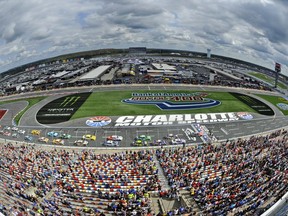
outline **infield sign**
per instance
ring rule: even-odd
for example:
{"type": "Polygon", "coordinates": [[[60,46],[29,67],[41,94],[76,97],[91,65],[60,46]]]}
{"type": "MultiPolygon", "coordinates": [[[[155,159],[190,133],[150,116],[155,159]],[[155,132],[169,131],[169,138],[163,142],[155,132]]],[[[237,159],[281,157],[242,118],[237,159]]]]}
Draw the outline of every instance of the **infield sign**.
{"type": "Polygon", "coordinates": [[[162,110],[184,110],[204,108],[208,108],[216,106],[221,104],[221,102],[219,101],[207,98],[205,97],[209,94],[205,93],[195,92],[197,93],[132,93],[132,97],[131,98],[122,100],[122,102],[130,104],[143,105],[149,105],[153,104],[162,110]]]}
{"type": "Polygon", "coordinates": [[[151,115],[129,116],[122,116],[118,118],[115,122],[115,127],[138,126],[151,126],[168,125],[181,124],[204,123],[210,123],[229,122],[243,120],[253,120],[253,115],[247,112],[236,112],[238,113],[230,112],[225,113],[213,113],[191,114],[186,114],[164,115],[151,115]]]}
{"type": "Polygon", "coordinates": [[[87,99],[90,95],[92,93],[88,92],[90,93],[81,93],[68,95],[57,99],[47,104],[39,110],[36,116],[37,121],[42,124],[52,124],[65,122],[69,120],[73,115],[82,105],[87,99]]]}

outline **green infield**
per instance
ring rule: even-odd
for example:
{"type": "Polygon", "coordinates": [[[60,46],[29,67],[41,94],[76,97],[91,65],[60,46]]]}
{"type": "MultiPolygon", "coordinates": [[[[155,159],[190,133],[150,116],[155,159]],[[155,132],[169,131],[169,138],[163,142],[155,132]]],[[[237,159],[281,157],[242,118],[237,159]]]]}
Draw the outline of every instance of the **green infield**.
{"type": "Polygon", "coordinates": [[[288,98],[280,97],[282,96],[276,96],[266,95],[258,94],[256,95],[266,100],[267,101],[268,101],[277,107],[284,115],[288,115],[288,98]]]}
{"type": "MultiPolygon", "coordinates": [[[[268,83],[272,85],[275,85],[275,79],[264,74],[257,72],[249,72],[248,74],[253,76],[268,83]]],[[[278,87],[283,89],[287,89],[287,86],[284,84],[280,82],[278,82],[278,87]]]]}
{"type": "MultiPolygon", "coordinates": [[[[131,98],[132,93],[136,92],[139,93],[147,93],[147,91],[114,91],[110,92],[98,92],[92,93],[89,97],[78,110],[74,114],[71,119],[75,119],[84,117],[97,116],[109,116],[132,115],[148,115],[167,114],[178,113],[176,114],[203,113],[232,112],[257,112],[246,104],[242,102],[228,92],[204,92],[196,91],[199,93],[207,94],[206,98],[210,98],[221,102],[221,104],[217,106],[209,108],[194,109],[180,110],[162,110],[153,104],[154,105],[132,104],[128,104],[121,101],[125,99],[131,98]]],[[[169,91],[169,93],[190,93],[195,94],[197,92],[186,91],[169,91]]],[[[153,91],[155,93],[165,93],[168,91],[153,91]]],[[[150,94],[152,91],[149,91],[150,94]]]]}

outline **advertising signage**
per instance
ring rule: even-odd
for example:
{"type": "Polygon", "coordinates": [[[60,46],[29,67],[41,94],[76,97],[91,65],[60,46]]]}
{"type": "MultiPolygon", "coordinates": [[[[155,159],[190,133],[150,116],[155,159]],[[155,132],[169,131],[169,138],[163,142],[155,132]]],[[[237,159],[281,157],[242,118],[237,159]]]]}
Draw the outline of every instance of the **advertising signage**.
{"type": "Polygon", "coordinates": [[[149,115],[127,116],[121,116],[116,119],[114,127],[138,126],[151,126],[168,125],[180,124],[203,123],[208,123],[227,122],[243,120],[249,120],[253,119],[252,113],[244,112],[236,112],[238,113],[231,112],[213,113],[191,114],[185,114],[163,115],[149,115]]]}

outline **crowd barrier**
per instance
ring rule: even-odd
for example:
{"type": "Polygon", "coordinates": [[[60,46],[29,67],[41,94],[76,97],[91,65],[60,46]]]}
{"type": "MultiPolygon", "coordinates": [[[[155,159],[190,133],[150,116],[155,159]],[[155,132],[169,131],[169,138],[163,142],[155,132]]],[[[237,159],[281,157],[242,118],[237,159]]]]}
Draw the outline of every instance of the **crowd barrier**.
{"type": "Polygon", "coordinates": [[[260,216],[271,216],[276,215],[277,212],[286,205],[288,205],[288,192],[280,199],[271,207],[260,216]]]}

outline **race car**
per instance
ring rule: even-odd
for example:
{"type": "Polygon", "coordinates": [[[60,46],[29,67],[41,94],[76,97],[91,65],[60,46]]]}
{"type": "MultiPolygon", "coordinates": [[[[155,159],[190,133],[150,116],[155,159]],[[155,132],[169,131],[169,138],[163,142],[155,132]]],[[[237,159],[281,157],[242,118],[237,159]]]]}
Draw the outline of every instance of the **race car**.
{"type": "Polygon", "coordinates": [[[167,139],[171,140],[178,137],[176,136],[178,135],[175,135],[171,133],[169,134],[168,134],[164,137],[163,138],[163,139],[167,139]]]}
{"type": "Polygon", "coordinates": [[[87,134],[85,135],[83,135],[82,139],[86,140],[90,140],[95,141],[96,140],[96,136],[95,135],[87,134]]]}
{"type": "Polygon", "coordinates": [[[62,139],[53,139],[52,143],[56,145],[64,145],[64,140],[62,139]]]}
{"type": "Polygon", "coordinates": [[[18,138],[19,134],[17,133],[13,133],[12,136],[14,138],[18,138]]]}
{"type": "Polygon", "coordinates": [[[178,139],[172,139],[171,142],[173,144],[186,144],[186,140],[184,139],[176,138],[178,139]]]}
{"type": "Polygon", "coordinates": [[[45,137],[41,137],[37,140],[40,142],[43,142],[48,143],[49,141],[49,139],[45,137]]]}
{"type": "Polygon", "coordinates": [[[88,141],[87,140],[79,139],[81,140],[76,140],[74,143],[74,145],[79,146],[87,146],[88,145],[88,141]]]}
{"type": "Polygon", "coordinates": [[[139,136],[134,139],[136,140],[140,140],[147,141],[151,141],[152,140],[151,136],[147,135],[139,135],[139,136]]]}
{"type": "Polygon", "coordinates": [[[58,137],[59,133],[54,131],[51,131],[47,133],[48,136],[53,137],[58,137]]]}
{"type": "Polygon", "coordinates": [[[11,132],[7,131],[4,131],[3,135],[6,136],[11,136],[11,132]]]}
{"type": "Polygon", "coordinates": [[[118,135],[112,135],[110,136],[109,136],[105,139],[109,140],[118,141],[122,141],[123,139],[123,137],[118,135]]]}
{"type": "Polygon", "coordinates": [[[22,129],[21,129],[17,131],[19,132],[17,133],[21,134],[25,134],[26,131],[22,129]]]}
{"type": "Polygon", "coordinates": [[[148,144],[148,142],[144,140],[140,139],[136,139],[132,144],[134,146],[147,146],[148,144]]]}
{"type": "Polygon", "coordinates": [[[108,140],[106,141],[101,145],[112,147],[118,147],[119,145],[119,141],[108,140]]]}
{"type": "Polygon", "coordinates": [[[12,127],[12,129],[10,130],[14,131],[18,131],[18,128],[16,127],[12,127]]]}
{"type": "Polygon", "coordinates": [[[32,142],[33,141],[33,137],[28,135],[24,137],[24,141],[25,140],[29,142],[32,142]]]}
{"type": "Polygon", "coordinates": [[[60,138],[63,139],[70,139],[72,136],[69,134],[63,133],[65,134],[61,134],[60,138]]]}
{"type": "Polygon", "coordinates": [[[6,130],[10,130],[12,128],[8,126],[6,126],[2,129],[6,130]]]}
{"type": "Polygon", "coordinates": [[[33,135],[35,135],[39,136],[41,132],[40,130],[32,130],[31,133],[33,135]]]}
{"type": "Polygon", "coordinates": [[[154,140],[154,143],[153,141],[152,145],[157,146],[167,145],[167,142],[164,140],[158,139],[160,140],[154,140]]]}

